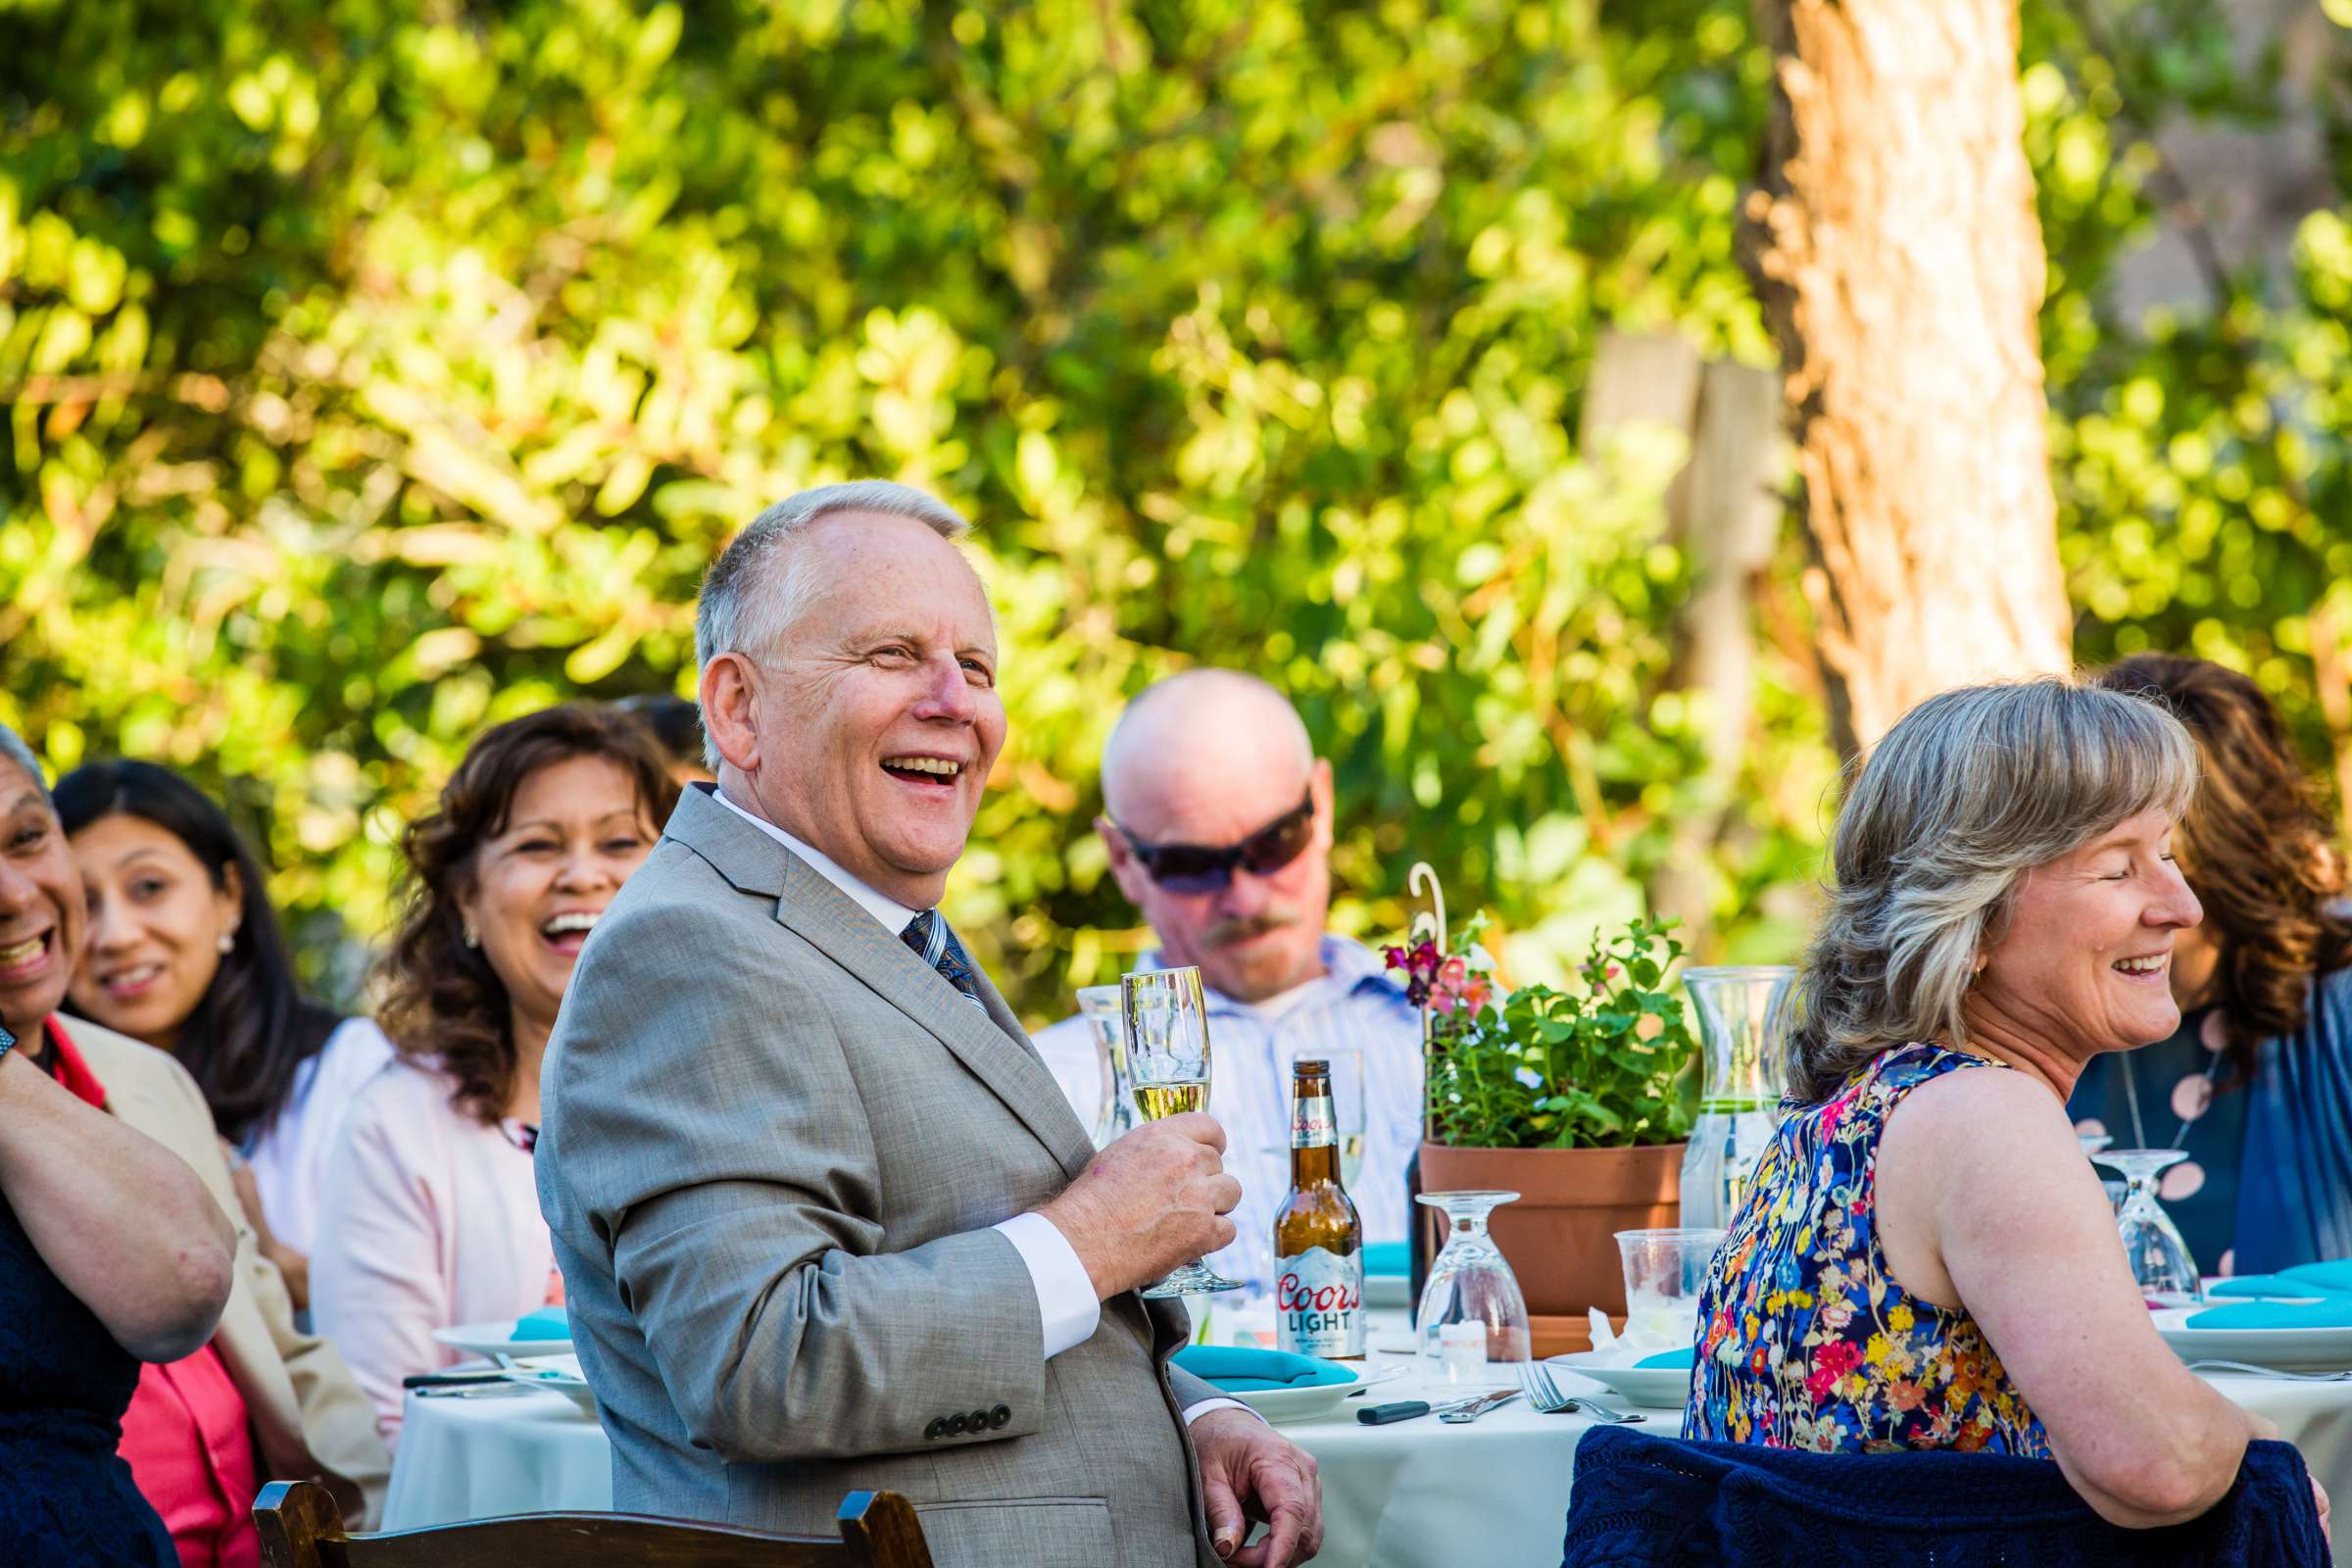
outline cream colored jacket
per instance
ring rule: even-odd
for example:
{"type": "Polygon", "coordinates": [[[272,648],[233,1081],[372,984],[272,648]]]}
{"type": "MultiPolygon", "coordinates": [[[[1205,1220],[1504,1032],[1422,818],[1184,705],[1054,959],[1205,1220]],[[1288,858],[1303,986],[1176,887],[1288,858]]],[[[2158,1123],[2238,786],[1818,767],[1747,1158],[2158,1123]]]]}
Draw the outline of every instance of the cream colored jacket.
{"type": "Polygon", "coordinates": [[[318,1479],[335,1493],[351,1529],[370,1525],[379,1514],[391,1461],[377,1434],[374,1410],[330,1343],[296,1329],[290,1298],[278,1269],[265,1257],[238,1201],[213,1118],[194,1081],[169,1054],[68,1014],[57,1020],[106,1091],[108,1111],[178,1155],[194,1169],[237,1230],[237,1277],[213,1342],[249,1409],[264,1480],[318,1479]]]}

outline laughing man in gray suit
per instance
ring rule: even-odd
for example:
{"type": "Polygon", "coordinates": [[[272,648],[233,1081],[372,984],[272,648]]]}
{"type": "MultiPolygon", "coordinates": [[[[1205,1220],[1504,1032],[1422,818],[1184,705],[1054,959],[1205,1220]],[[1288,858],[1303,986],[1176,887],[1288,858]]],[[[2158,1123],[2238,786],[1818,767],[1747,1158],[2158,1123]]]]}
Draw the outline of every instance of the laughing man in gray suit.
{"type": "Polygon", "coordinates": [[[1222,1130],[1200,1113],[1147,1125],[1098,1153],[1018,1023],[933,907],[964,844],[1004,732],[993,617],[977,576],[952,542],[966,526],[948,507],[904,486],[869,482],[804,492],[762,513],[709,573],[697,616],[702,705],[717,785],[689,789],[659,846],[605,912],[583,952],[550,1046],[537,1167],[582,1360],[612,1441],[615,1507],[770,1528],[824,1532],[848,1490],[894,1489],[915,1501],[940,1568],[1024,1563],[1054,1568],[1278,1568],[1312,1556],[1322,1532],[1313,1461],[1245,1409],[1166,1363],[1187,1330],[1181,1309],[1139,1298],[1136,1288],[1231,1240],[1239,1186],[1221,1167],[1222,1130]],[[1250,1517],[1270,1522],[1266,1540],[1243,1548],[1250,1517]]]}

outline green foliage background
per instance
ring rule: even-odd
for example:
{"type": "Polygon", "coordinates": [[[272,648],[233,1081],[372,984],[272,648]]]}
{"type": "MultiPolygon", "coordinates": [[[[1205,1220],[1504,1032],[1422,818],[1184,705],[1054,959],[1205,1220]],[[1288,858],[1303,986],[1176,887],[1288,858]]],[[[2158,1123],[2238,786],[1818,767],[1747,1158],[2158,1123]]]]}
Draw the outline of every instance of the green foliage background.
{"type": "MultiPolygon", "coordinates": [[[[446,0],[0,0],[0,379],[13,448],[0,472],[0,711],[59,767],[115,751],[173,761],[225,793],[275,861],[275,891],[318,961],[384,921],[398,833],[485,722],[555,700],[689,686],[694,586],[729,530],[793,487],[874,473],[932,487],[973,514],[1004,627],[1012,737],[950,909],[1027,1014],[1048,1017],[1142,943],[1091,835],[1096,753],[1122,695],[1195,660],[1259,669],[1293,692],[1339,775],[1343,925],[1393,932],[1409,860],[1438,864],[1459,908],[1492,906],[1518,975],[1561,976],[1596,920],[1633,913],[1700,780],[1701,706],[1679,688],[1671,618],[1690,579],[1659,517],[1677,442],[1639,435],[1582,452],[1572,436],[1599,333],[1681,329],[1718,356],[1770,359],[1733,240],[1769,81],[1743,1],[1065,0],[973,8],[892,0],[526,0],[472,7],[446,0]]],[[[2270,60],[2240,67],[2199,4],[2141,5],[2122,37],[2088,35],[2070,7],[2030,0],[2026,79],[2053,280],[2044,325],[2082,655],[2184,645],[2256,670],[2321,757],[2350,727],[2314,699],[2314,631],[2344,623],[2352,226],[2335,211],[2307,220],[2291,277],[2229,277],[2208,309],[2119,320],[2110,276],[2162,194],[2139,128],[2181,112],[2260,121],[2290,91],[2270,60]]],[[[1718,956],[1783,957],[1802,925],[1834,772],[1807,649],[1794,526],[1759,598],[1766,656],[1754,742],[1712,864],[1718,956]]]]}

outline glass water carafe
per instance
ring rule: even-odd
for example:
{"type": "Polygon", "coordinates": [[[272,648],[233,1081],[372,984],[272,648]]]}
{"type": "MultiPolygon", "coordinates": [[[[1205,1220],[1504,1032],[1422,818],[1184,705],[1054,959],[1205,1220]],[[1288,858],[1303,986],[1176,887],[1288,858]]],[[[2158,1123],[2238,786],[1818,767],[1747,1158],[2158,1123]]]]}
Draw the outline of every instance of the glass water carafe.
{"type": "Polygon", "coordinates": [[[1777,1127],[1785,1078],[1784,1052],[1788,1024],[1788,998],[1795,971],[1787,965],[1690,967],[1681,977],[1695,1010],[1705,1061],[1704,1087],[1681,1173],[1680,1223],[1687,1229],[1728,1229],[1745,1194],[1747,1180],[1777,1127]]]}

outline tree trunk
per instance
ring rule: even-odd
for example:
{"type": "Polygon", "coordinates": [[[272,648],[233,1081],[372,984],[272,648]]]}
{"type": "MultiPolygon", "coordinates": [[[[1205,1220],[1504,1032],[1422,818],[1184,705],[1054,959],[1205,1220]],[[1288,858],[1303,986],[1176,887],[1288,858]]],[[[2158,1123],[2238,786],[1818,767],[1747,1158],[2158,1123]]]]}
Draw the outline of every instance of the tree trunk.
{"type": "Polygon", "coordinates": [[[1759,189],[1747,204],[1747,254],[1783,355],[1816,566],[1808,575],[1840,747],[1867,747],[1918,700],[1957,683],[2068,668],[2071,625],[2056,543],[2037,330],[2046,265],[2022,140],[2017,0],[1756,0],[1779,84],[1759,189]]]}

